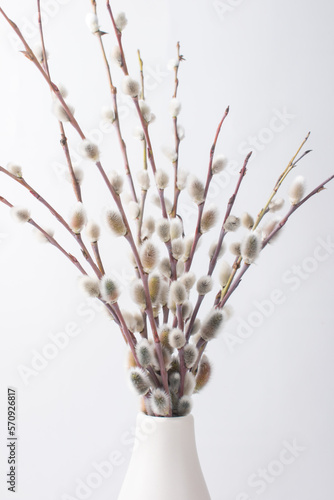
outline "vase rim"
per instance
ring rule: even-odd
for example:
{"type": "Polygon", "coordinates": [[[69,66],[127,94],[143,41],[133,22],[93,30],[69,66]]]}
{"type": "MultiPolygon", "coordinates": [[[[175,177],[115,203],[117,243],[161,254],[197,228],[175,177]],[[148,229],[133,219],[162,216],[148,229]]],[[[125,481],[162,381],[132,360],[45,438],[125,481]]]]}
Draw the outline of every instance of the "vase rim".
{"type": "Polygon", "coordinates": [[[171,416],[173,417],[165,416],[155,416],[149,415],[141,411],[139,412],[138,413],[138,417],[142,418],[145,417],[159,421],[174,421],[187,420],[192,420],[193,418],[193,416],[191,412],[190,414],[183,416],[175,416],[177,417],[171,416]]]}

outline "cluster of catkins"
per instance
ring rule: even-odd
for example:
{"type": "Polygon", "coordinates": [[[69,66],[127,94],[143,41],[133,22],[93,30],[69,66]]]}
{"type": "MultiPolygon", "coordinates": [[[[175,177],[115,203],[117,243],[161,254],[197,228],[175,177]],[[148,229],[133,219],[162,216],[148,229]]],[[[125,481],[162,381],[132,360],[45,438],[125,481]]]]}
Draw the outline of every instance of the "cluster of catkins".
{"type": "MultiPolygon", "coordinates": [[[[88,295],[103,301],[121,329],[130,347],[129,362],[129,376],[132,386],[142,398],[144,409],[148,414],[159,416],[185,416],[191,411],[193,394],[201,390],[209,381],[212,369],[210,362],[204,352],[207,343],[215,338],[229,315],[228,307],[216,308],[218,302],[213,302],[211,311],[200,320],[197,315],[202,299],[214,289],[212,275],[218,259],[224,254],[226,247],[222,237],[218,248],[215,242],[210,248],[207,274],[197,277],[190,269],[201,236],[213,228],[217,221],[218,213],[214,207],[205,208],[206,186],[200,179],[178,168],[174,188],[180,193],[186,189],[192,201],[201,213],[200,224],[191,236],[186,236],[181,217],[173,211],[173,205],[164,194],[171,180],[167,171],[157,168],[152,176],[145,167],[137,172],[137,185],[145,196],[152,184],[156,185],[158,195],[153,198],[153,203],[162,209],[162,199],[166,210],[165,217],[152,217],[144,204],[140,204],[123,191],[124,180],[120,171],[112,171],[107,175],[114,194],[120,201],[119,207],[106,210],[104,217],[106,225],[115,236],[125,238],[130,242],[133,260],[134,278],[131,287],[131,293],[135,308],[131,313],[119,305],[120,290],[115,278],[102,274],[95,277],[84,275],[81,279],[81,285],[88,295]],[[137,244],[129,236],[130,218],[138,232],[137,244]],[[137,269],[139,258],[141,270],[137,269]]],[[[244,234],[240,241],[233,241],[229,248],[231,255],[249,265],[253,263],[261,250],[263,240],[270,235],[280,220],[275,218],[256,230],[253,217],[246,212],[239,217],[228,213],[221,229],[224,234],[235,233],[240,227],[244,227],[244,234]]],[[[79,202],[73,209],[67,222],[73,234],[88,239],[95,249],[100,237],[100,226],[87,218],[83,203],[79,202]]],[[[218,270],[219,288],[217,298],[231,281],[234,266],[222,259],[218,270]]],[[[101,159],[98,147],[86,138],[79,145],[82,156],[96,163],[101,159]]],[[[122,81],[122,91],[136,100],[140,95],[140,84],[127,74],[122,81]]],[[[304,180],[299,176],[290,187],[290,200],[292,205],[297,204],[304,196],[304,180]]],[[[210,165],[209,175],[213,177],[221,172],[228,164],[224,156],[215,155],[210,165]]],[[[31,218],[29,210],[15,206],[10,209],[15,219],[21,222],[29,222],[31,218]]],[[[140,112],[147,126],[153,121],[154,116],[145,100],[139,99],[140,112]]],[[[52,108],[58,120],[62,122],[69,121],[70,117],[56,99],[52,108]]],[[[170,103],[170,115],[174,120],[181,112],[181,103],[174,96],[170,103]]],[[[22,168],[15,164],[9,164],[7,169],[14,178],[22,179],[22,168]]],[[[283,200],[274,198],[268,208],[268,212],[277,212],[283,205],[283,200]]],[[[116,119],[113,108],[105,108],[103,118],[113,124],[116,119]]],[[[87,20],[93,34],[99,30],[96,16],[90,15],[87,20]]],[[[120,32],[126,26],[126,17],[122,14],[116,18],[116,25],[120,32]]],[[[118,45],[112,52],[113,59],[121,66],[123,61],[118,45]]],[[[173,166],[178,159],[177,151],[165,150],[173,166]]],[[[83,173],[80,168],[74,168],[76,182],[80,185],[83,179],[83,173]]],[[[44,241],[53,241],[53,232],[48,230],[41,234],[44,241]]],[[[184,129],[177,125],[178,140],[184,139],[184,129]]],[[[141,131],[135,134],[144,144],[146,135],[141,131]]],[[[58,86],[63,98],[67,97],[66,89],[58,86]]],[[[176,68],[180,61],[174,61],[171,67],[176,68]]],[[[73,115],[74,109],[69,106],[69,110],[73,115]]]]}

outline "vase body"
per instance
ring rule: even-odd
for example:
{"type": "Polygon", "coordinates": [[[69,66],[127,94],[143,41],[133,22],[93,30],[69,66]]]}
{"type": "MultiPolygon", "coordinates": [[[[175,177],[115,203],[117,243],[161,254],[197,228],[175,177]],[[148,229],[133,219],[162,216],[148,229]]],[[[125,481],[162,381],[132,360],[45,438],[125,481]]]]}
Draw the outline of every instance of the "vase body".
{"type": "Polygon", "coordinates": [[[152,417],[141,413],[137,416],[136,429],[136,440],[129,466],[118,500],[210,500],[210,496],[201,470],[196,447],[193,416],[169,418],[161,417],[152,417]]]}

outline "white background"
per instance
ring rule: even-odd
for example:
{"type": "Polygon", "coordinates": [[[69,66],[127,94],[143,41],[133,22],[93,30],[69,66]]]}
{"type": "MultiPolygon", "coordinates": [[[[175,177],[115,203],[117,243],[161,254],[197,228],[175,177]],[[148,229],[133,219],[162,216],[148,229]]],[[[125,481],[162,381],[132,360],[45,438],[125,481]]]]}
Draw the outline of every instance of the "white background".
{"type": "MultiPolygon", "coordinates": [[[[207,351],[214,364],[214,376],[209,387],[195,399],[194,409],[200,458],[213,500],[265,500],[331,498],[333,488],[334,440],[332,429],[333,415],[333,247],[318,253],[319,239],[333,241],[333,184],[298,211],[275,244],[267,248],[231,300],[235,315],[220,337],[207,351]],[[250,476],[267,467],[278,474],[270,476],[263,493],[248,483],[250,476]],[[300,455],[282,468],[276,463],[286,445],[296,440],[300,455]],[[266,319],[257,304],[270,300],[274,289],[280,290],[283,304],[268,307],[269,315],[266,319]],[[240,323],[247,322],[246,339],[240,323]]],[[[308,131],[313,131],[308,145],[314,151],[297,168],[306,177],[309,190],[333,173],[332,145],[333,129],[333,5],[327,0],[176,1],[154,1],[136,2],[115,0],[115,10],[125,9],[130,23],[123,35],[131,74],[137,74],[136,48],[141,48],[150,89],[146,96],[158,118],[152,129],[158,163],[169,169],[160,147],[173,144],[167,106],[173,89],[173,75],[166,70],[167,61],[175,55],[175,44],[179,39],[186,62],[181,66],[179,95],[183,105],[180,121],[187,130],[180,161],[186,169],[204,176],[215,129],[228,103],[232,108],[216,150],[225,153],[233,164],[241,165],[245,153],[253,147],[254,155],[234,210],[237,215],[246,209],[255,215],[264,203],[273,184],[308,131]],[[269,131],[278,112],[288,116],[279,131],[269,131]]],[[[78,290],[76,270],[50,247],[36,242],[29,227],[14,225],[5,206],[0,206],[0,322],[1,342],[0,441],[1,499],[14,498],[6,489],[6,386],[18,388],[18,500],[61,500],[79,498],[74,492],[79,480],[86,482],[95,469],[92,463],[106,461],[112,452],[119,451],[124,461],[86,498],[115,500],[130,456],[129,438],[137,410],[137,400],[128,390],[124,368],[125,350],[120,334],[103,313],[95,311],[78,290]],[[34,352],[42,353],[51,336],[72,327],[79,333],[42,369],[23,381],[18,367],[31,367],[34,352]]],[[[22,164],[26,178],[66,216],[74,200],[70,185],[61,179],[59,164],[64,164],[56,121],[50,112],[51,103],[48,88],[29,62],[19,53],[8,25],[0,18],[0,138],[0,163],[5,166],[10,159],[22,164]]],[[[101,107],[109,102],[108,89],[97,43],[84,24],[90,1],[42,1],[51,71],[56,81],[62,81],[70,91],[69,99],[84,130],[101,140],[102,159],[107,169],[121,167],[115,134],[95,134],[99,128],[101,107]]],[[[38,41],[35,1],[14,2],[6,0],[0,4],[25,32],[32,46],[38,41]]],[[[92,164],[82,163],[86,174],[83,190],[91,215],[98,218],[103,207],[112,204],[92,164]]],[[[0,193],[13,203],[30,206],[36,219],[49,226],[54,224],[28,193],[1,176],[0,193]]],[[[116,270],[121,281],[126,287],[128,278],[123,256],[127,246],[107,236],[103,245],[108,271],[116,270]]],[[[131,164],[140,168],[141,150],[131,132],[137,122],[129,102],[120,95],[131,164]]],[[[221,177],[221,195],[216,184],[210,197],[222,212],[238,178],[235,174],[221,177]]],[[[195,211],[186,195],[181,203],[189,229],[195,221],[195,211]]],[[[59,228],[55,233],[67,248],[75,253],[75,246],[59,228]]],[[[102,30],[112,32],[101,0],[100,5],[102,30]]],[[[206,244],[194,265],[203,275],[206,244]]],[[[68,130],[70,145],[77,148],[78,137],[68,130]]],[[[104,37],[108,50],[115,41],[112,35],[104,37]]],[[[121,79],[120,69],[112,67],[117,85],[121,79]]]]}

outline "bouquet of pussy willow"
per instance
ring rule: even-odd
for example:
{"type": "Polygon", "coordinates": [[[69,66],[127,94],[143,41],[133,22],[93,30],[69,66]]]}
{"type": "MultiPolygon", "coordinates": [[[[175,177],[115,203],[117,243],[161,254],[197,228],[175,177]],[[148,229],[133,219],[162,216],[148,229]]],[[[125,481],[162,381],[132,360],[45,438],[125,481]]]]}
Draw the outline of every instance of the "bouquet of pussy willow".
{"type": "Polygon", "coordinates": [[[19,28],[0,7],[0,12],[22,42],[22,52],[35,66],[50,89],[54,113],[59,122],[61,142],[77,202],[69,218],[65,218],[26,180],[19,165],[11,163],[5,168],[0,165],[0,171],[25,188],[38,200],[75,239],[81,252],[76,257],[67,251],[54,236],[53,232],[40,226],[27,208],[13,205],[2,195],[0,201],[9,207],[15,220],[33,225],[36,234],[59,250],[81,274],[80,283],[87,294],[101,301],[120,330],[129,349],[129,376],[133,386],[142,399],[143,411],[150,415],[161,416],[184,416],[191,411],[193,394],[201,390],[210,379],[211,365],[205,353],[208,343],[216,337],[229,317],[228,301],[249,268],[297,209],[326,185],[334,176],[327,179],[306,195],[303,176],[295,177],[289,189],[289,207],[282,216],[277,215],[283,210],[284,200],[277,197],[278,190],[288,175],[309,151],[303,151],[308,135],[276,182],[267,201],[256,217],[246,212],[237,216],[233,214],[233,206],[246,173],[251,153],[245,158],[234,191],[226,201],[225,214],[210,250],[202,276],[196,277],[191,269],[201,238],[217,224],[217,209],[205,206],[212,179],[224,169],[228,162],[224,156],[216,154],[216,146],[222,126],[229,113],[228,107],[218,126],[209,155],[206,180],[201,180],[180,169],[179,150],[185,132],[179,123],[181,105],[178,99],[178,71],[183,58],[177,43],[177,57],[169,63],[175,75],[174,91],[169,108],[172,121],[175,146],[168,154],[171,164],[170,173],[157,166],[149,130],[155,117],[145,99],[143,62],[138,51],[138,79],[130,76],[122,43],[123,31],[127,24],[125,13],[114,14],[108,0],[106,6],[116,41],[110,55],[105,49],[104,39],[106,34],[100,27],[96,2],[92,0],[92,10],[87,16],[87,24],[100,47],[113,104],[104,110],[104,119],[115,126],[123,159],[123,169],[106,173],[100,158],[99,148],[87,138],[75,117],[73,108],[67,101],[67,92],[63,86],[54,83],[44,39],[40,2],[37,0],[41,46],[31,48],[19,28]],[[113,278],[104,273],[104,258],[99,249],[100,225],[86,217],[89,212],[82,198],[81,186],[83,171],[72,163],[71,147],[66,138],[66,126],[74,127],[81,139],[80,149],[83,157],[93,162],[111,196],[111,208],[104,213],[106,225],[114,236],[126,239],[130,247],[134,279],[132,284],[133,312],[127,312],[122,308],[119,286],[113,278]],[[143,146],[143,163],[136,166],[136,182],[129,162],[118,111],[119,101],[109,62],[110,58],[124,73],[121,89],[133,102],[138,118],[139,127],[136,134],[143,146]],[[179,197],[186,188],[197,210],[197,221],[189,236],[185,233],[182,215],[178,208],[179,197]],[[149,200],[160,209],[158,217],[153,217],[147,207],[149,190],[155,190],[155,196],[149,200]],[[206,295],[212,302],[210,312],[199,320],[200,309],[206,295]],[[213,281],[212,277],[217,266],[219,286],[212,300],[213,281]],[[226,249],[226,240],[234,235],[228,246],[231,263],[221,258],[226,249]],[[122,186],[125,177],[127,181],[127,187],[122,186]],[[166,193],[172,193],[172,197],[167,199],[166,193]]]}

